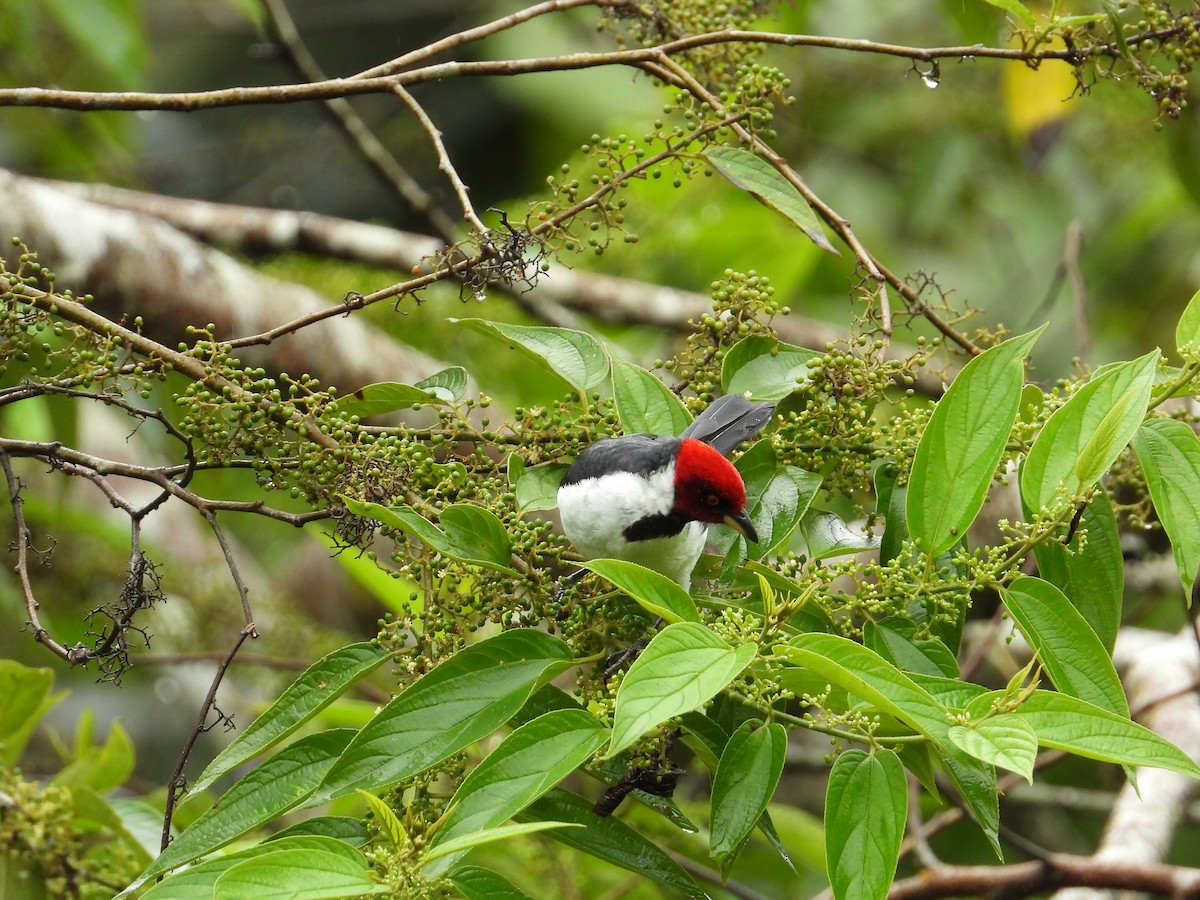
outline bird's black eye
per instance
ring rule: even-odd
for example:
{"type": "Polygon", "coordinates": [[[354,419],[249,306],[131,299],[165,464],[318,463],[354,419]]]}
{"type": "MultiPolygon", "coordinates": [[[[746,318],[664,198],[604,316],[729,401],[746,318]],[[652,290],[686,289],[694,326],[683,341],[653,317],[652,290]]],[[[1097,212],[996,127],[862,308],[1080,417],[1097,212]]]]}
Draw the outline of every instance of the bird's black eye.
{"type": "Polygon", "coordinates": [[[704,496],[704,502],[711,507],[717,507],[720,503],[720,498],[716,494],[710,493],[704,496]]]}

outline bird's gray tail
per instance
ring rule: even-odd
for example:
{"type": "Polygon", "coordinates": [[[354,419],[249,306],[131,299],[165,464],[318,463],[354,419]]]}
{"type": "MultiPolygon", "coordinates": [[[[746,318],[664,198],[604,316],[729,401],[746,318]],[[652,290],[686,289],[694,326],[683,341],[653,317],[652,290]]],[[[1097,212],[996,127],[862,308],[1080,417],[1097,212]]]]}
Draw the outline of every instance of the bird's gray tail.
{"type": "Polygon", "coordinates": [[[682,433],[681,438],[694,438],[712,446],[727,457],[737,446],[757,434],[770,419],[776,406],[770,403],[752,403],[739,393],[720,397],[705,409],[682,433]]]}

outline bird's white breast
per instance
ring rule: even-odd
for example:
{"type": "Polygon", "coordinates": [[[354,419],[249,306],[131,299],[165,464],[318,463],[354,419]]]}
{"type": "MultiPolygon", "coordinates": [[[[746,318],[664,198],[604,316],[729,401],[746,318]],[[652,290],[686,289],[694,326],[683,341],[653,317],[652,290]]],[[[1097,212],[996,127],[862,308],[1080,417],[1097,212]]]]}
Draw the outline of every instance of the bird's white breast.
{"type": "Polygon", "coordinates": [[[646,477],[629,472],[615,472],[560,488],[557,498],[564,532],[585,558],[616,558],[638,563],[668,576],[688,589],[692,570],[704,548],[708,528],[701,522],[689,522],[678,535],[631,542],[624,538],[625,529],[647,516],[669,514],[674,504],[674,464],[646,477]]]}

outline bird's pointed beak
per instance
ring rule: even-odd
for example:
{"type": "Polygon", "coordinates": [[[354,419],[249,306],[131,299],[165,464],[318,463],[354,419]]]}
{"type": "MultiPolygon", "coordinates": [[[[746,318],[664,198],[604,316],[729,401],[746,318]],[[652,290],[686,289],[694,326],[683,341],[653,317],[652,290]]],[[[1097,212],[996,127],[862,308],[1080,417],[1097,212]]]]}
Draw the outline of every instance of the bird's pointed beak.
{"type": "Polygon", "coordinates": [[[723,523],[753,542],[758,543],[758,535],[751,521],[747,511],[743,509],[737,514],[726,515],[723,519],[723,523]]]}

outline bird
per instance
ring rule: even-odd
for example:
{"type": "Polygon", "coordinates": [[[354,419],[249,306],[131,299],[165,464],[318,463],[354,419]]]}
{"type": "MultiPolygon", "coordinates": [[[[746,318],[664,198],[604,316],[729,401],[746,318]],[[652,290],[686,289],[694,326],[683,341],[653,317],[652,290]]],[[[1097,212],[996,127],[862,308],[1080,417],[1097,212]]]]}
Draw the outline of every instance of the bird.
{"type": "Polygon", "coordinates": [[[757,544],[758,535],[746,509],[746,487],[740,474],[727,457],[736,447],[759,432],[773,415],[773,403],[753,403],[737,393],[715,399],[679,436],[640,433],[602,439],[584,449],[566,471],[556,494],[563,532],[585,559],[614,558],[637,563],[665,575],[689,591],[692,573],[705,544],[709,524],[724,524],[757,544]]]}

